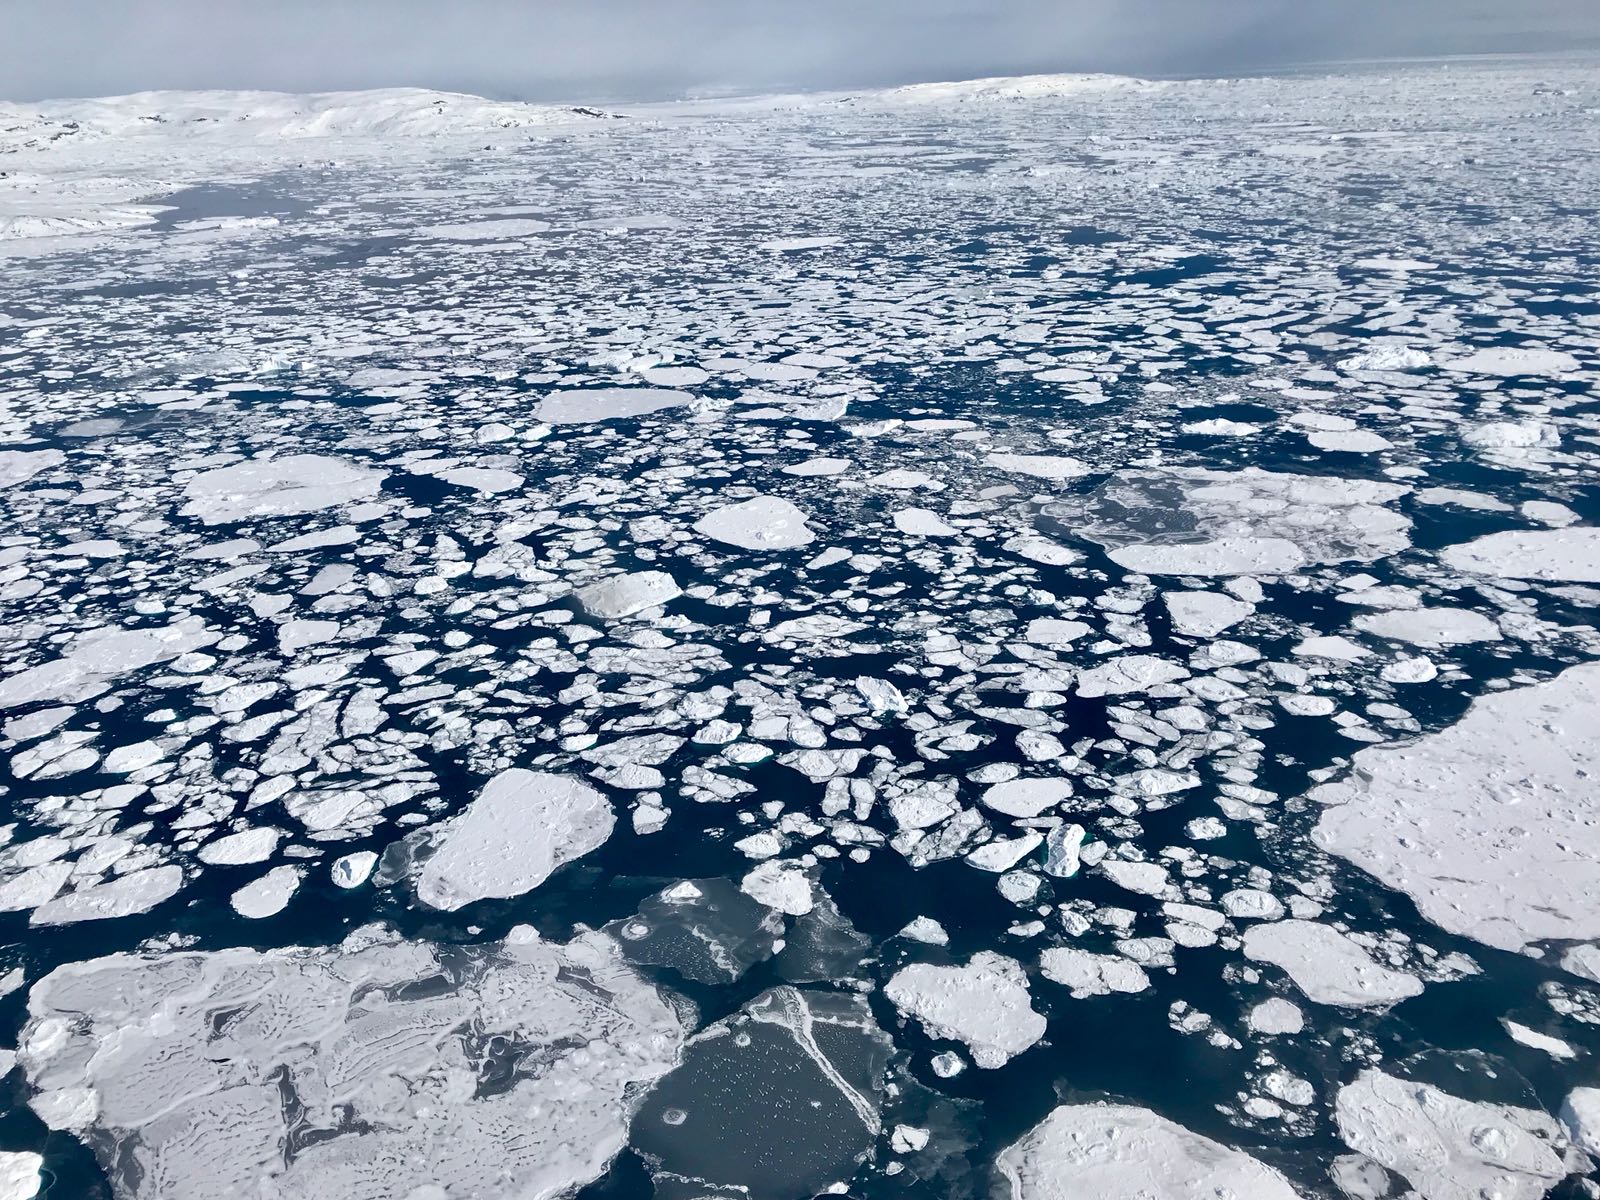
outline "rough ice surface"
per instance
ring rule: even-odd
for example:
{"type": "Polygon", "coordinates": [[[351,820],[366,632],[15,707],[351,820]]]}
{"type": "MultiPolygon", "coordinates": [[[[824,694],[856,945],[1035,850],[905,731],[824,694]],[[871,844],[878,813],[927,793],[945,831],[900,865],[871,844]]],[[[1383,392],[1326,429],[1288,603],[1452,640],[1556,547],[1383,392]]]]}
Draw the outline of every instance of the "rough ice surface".
{"type": "Polygon", "coordinates": [[[1351,781],[1327,796],[1336,802],[1321,815],[1314,833],[1317,843],[1412,897],[1425,918],[1448,930],[1503,949],[1518,950],[1543,940],[1600,941],[1600,911],[1592,901],[1600,885],[1600,837],[1596,833],[1591,782],[1600,770],[1600,665],[1573,667],[1549,682],[1479,698],[1459,723],[1409,744],[1362,749],[1354,758],[1351,781]]]}
{"type": "Polygon", "coordinates": [[[748,550],[784,550],[808,545],[815,540],[815,533],[807,526],[807,515],[791,502],[777,497],[761,496],[743,502],[718,508],[695,523],[695,531],[718,542],[748,550]]]}
{"type": "Polygon", "coordinates": [[[1414,975],[1384,967],[1348,937],[1327,925],[1311,921],[1294,919],[1254,926],[1245,933],[1242,949],[1249,958],[1281,968],[1307,998],[1318,1003],[1351,1008],[1385,1007],[1421,993],[1423,985],[1414,975]]]}
{"type": "Polygon", "coordinates": [[[570,776],[513,768],[494,776],[460,814],[427,833],[423,843],[409,848],[409,871],[418,900],[432,908],[450,911],[481,900],[518,896],[537,888],[559,867],[600,847],[609,839],[615,822],[611,802],[595,788],[570,776]]]}
{"type": "Polygon", "coordinates": [[[885,986],[885,995],[901,1012],[918,1019],[931,1036],[964,1042],[979,1067],[998,1068],[1042,1038],[1046,1022],[1031,1006],[1026,974],[1016,960],[984,950],[962,967],[914,964],[901,969],[885,986]]]}
{"type": "Polygon", "coordinates": [[[1555,1122],[1537,1111],[1468,1101],[1426,1084],[1401,1079],[1369,1068],[1339,1090],[1335,1116],[1339,1134],[1350,1147],[1404,1178],[1423,1200],[1477,1200],[1491,1196],[1504,1200],[1537,1200],[1568,1173],[1561,1155],[1552,1144],[1555,1122]]]}
{"type": "Polygon", "coordinates": [[[1298,1194],[1281,1174],[1247,1154],[1219,1144],[1141,1107],[1116,1104],[1058,1106],[1040,1123],[1003,1151],[997,1162],[1003,1193],[1010,1200],[1183,1200],[1215,1200],[1222,1197],[1256,1200],[1299,1200],[1298,1194]]]}
{"type": "Polygon", "coordinates": [[[340,947],[112,956],[60,968],[33,987],[19,1056],[34,1093],[31,1104],[48,1126],[86,1136],[120,1195],[180,1200],[267,1194],[286,1197],[552,1196],[597,1177],[625,1143],[633,1092],[675,1066],[685,1037],[675,1010],[624,964],[609,939],[592,934],[561,946],[520,927],[501,943],[455,947],[360,932],[340,947]]]}
{"type": "MultiPolygon", "coordinates": [[[[279,1089],[285,1171],[339,1139],[380,1139],[538,1080],[543,1064],[583,1054],[567,1025],[536,1045],[484,1017],[522,1002],[457,980],[524,922],[555,943],[605,936],[696,1041],[696,1070],[610,1093],[607,1122],[550,1135],[527,1104],[471,1161],[585,1164],[513,1181],[369,1173],[372,1195],[557,1194],[605,1167],[596,1193],[615,1199],[838,1195],[983,1200],[1002,1146],[1060,1106],[1122,1105],[1269,1164],[1302,1196],[1375,1200],[1425,1188],[1391,1125],[1347,1146],[1335,1126],[1339,1092],[1373,1069],[1479,1105],[1539,1108],[1589,1146],[1600,1006],[1591,751],[1600,600],[1600,318],[1592,260],[1600,70],[1580,51],[1561,56],[1373,64],[1218,81],[1062,76],[604,108],[515,104],[409,89],[315,97],[216,91],[0,106],[0,916],[0,991],[17,1045],[23,995],[56,970],[100,955],[300,963],[379,916],[447,965],[361,996],[364,1006],[442,1005],[456,1016],[371,1088],[383,1122],[323,1107],[309,1126],[279,1089]],[[661,1118],[621,1133],[640,1102],[661,1118]]],[[[0,1154],[35,1155],[52,1195],[136,1190],[137,1139],[54,1135],[17,1112],[0,1121],[0,1154]]],[[[260,1125],[196,1110],[194,1131],[160,1127],[171,1156],[260,1125]]],[[[320,1038],[285,1048],[279,1081],[344,1044],[320,1038]]],[[[554,986],[605,1001],[578,970],[556,965],[554,986]]],[[[237,999],[219,995],[204,1016],[224,1033],[237,999]]],[[[1593,1170],[1550,1135],[1567,1174],[1593,1170]]],[[[1136,1163],[1105,1194],[1140,1188],[1136,1163]]]]}
{"type": "Polygon", "coordinates": [[[644,571],[615,576],[584,587],[576,593],[577,600],[587,613],[605,620],[619,619],[665,604],[682,594],[675,580],[663,571],[644,571]]]}
{"type": "Polygon", "coordinates": [[[1585,526],[1558,530],[1515,530],[1490,534],[1469,543],[1447,547],[1440,553],[1443,563],[1460,571],[1502,578],[1591,583],[1600,583],[1600,527],[1585,526]]]}
{"type": "Polygon", "coordinates": [[[196,516],[208,525],[234,523],[257,517],[302,515],[373,497],[379,490],[386,473],[327,455],[295,454],[267,459],[252,459],[196,474],[185,486],[185,515],[196,516]]]}

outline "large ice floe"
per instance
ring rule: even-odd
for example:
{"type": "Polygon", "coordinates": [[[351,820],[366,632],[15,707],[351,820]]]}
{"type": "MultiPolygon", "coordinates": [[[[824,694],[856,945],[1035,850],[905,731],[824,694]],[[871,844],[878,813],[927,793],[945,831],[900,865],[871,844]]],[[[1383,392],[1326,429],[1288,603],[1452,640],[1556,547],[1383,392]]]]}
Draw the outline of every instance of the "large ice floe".
{"type": "Polygon", "coordinates": [[[1600,942],[1600,834],[1596,828],[1593,782],[1600,770],[1600,664],[1571,668],[1551,681],[1479,698],[1460,722],[1410,744],[1362,749],[1354,758],[1351,780],[1318,791],[1328,805],[1313,834],[1318,843],[1413,898],[1425,918],[1448,930],[1503,949],[1518,950],[1546,940],[1600,942]]]}
{"type": "Polygon", "coordinates": [[[1300,1200],[1284,1176],[1244,1152],[1232,1150],[1140,1107],[1115,1104],[1062,1105],[1000,1154],[998,1165],[1003,1194],[1011,1200],[1213,1200],[1223,1197],[1254,1200],[1300,1200]]]}
{"type": "Polygon", "coordinates": [[[449,912],[480,900],[516,897],[537,888],[559,867],[600,847],[609,839],[615,822],[611,801],[594,787],[574,777],[512,768],[493,777],[461,813],[392,847],[380,869],[387,875],[407,877],[420,903],[449,912]]]}
{"type": "Polygon", "coordinates": [[[359,932],[338,948],[111,956],[60,968],[33,988],[19,1056],[35,1094],[31,1104],[48,1126],[85,1136],[121,1195],[179,1200],[266,1195],[289,1197],[554,1196],[597,1177],[625,1143],[635,1092],[672,1069],[685,1039],[678,1012],[620,961],[615,945],[597,934],[559,945],[521,927],[501,943],[459,947],[401,940],[378,931],[359,932]]]}

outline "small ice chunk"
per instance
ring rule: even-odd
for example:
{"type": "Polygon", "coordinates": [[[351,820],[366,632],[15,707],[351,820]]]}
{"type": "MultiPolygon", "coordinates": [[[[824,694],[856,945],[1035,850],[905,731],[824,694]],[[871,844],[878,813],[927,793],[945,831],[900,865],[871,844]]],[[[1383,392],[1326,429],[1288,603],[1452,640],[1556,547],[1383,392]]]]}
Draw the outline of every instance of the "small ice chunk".
{"type": "Polygon", "coordinates": [[[302,876],[302,868],[283,864],[234,893],[230,902],[235,911],[246,918],[261,919],[275,915],[284,909],[298,889],[302,876]]]}
{"type": "Polygon", "coordinates": [[[371,851],[360,851],[342,856],[334,861],[330,869],[331,880],[337,886],[344,889],[351,889],[361,886],[370,876],[378,860],[378,855],[371,851]]]}

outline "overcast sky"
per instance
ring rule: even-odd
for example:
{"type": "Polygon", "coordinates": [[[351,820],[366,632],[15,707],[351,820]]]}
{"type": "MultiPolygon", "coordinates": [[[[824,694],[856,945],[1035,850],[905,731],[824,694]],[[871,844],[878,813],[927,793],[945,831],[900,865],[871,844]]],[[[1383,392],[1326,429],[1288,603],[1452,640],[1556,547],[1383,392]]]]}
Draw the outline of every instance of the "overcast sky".
{"type": "Polygon", "coordinates": [[[1042,71],[1098,70],[1155,75],[1223,74],[1342,59],[1600,47],[1600,0],[0,0],[0,95],[18,99],[111,94],[155,88],[267,88],[299,91],[413,85],[540,100],[651,99],[710,92],[858,86],[1042,71]]]}

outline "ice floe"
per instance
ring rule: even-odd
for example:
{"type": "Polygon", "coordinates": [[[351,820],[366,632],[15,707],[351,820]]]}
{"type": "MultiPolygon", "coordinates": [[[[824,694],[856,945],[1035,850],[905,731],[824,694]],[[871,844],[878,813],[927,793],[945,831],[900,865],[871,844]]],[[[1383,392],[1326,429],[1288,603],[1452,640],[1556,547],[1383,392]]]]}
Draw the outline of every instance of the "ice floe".
{"type": "Polygon", "coordinates": [[[561,946],[520,927],[501,943],[447,947],[360,932],[339,948],[111,956],[61,968],[33,987],[20,1053],[37,1114],[52,1128],[88,1135],[119,1195],[184,1200],[268,1191],[281,1196],[470,1194],[487,1197],[553,1195],[596,1178],[624,1144],[635,1093],[676,1065],[684,1036],[676,1011],[622,963],[611,940],[592,934],[561,946]]]}
{"type": "Polygon", "coordinates": [[[1299,1200],[1296,1192],[1279,1172],[1244,1153],[1199,1135],[1148,1110],[1123,1104],[1081,1104],[1057,1106],[1043,1121],[1002,1152],[996,1165],[1008,1200],[1212,1200],[1223,1197],[1256,1200],[1299,1200]]]}

